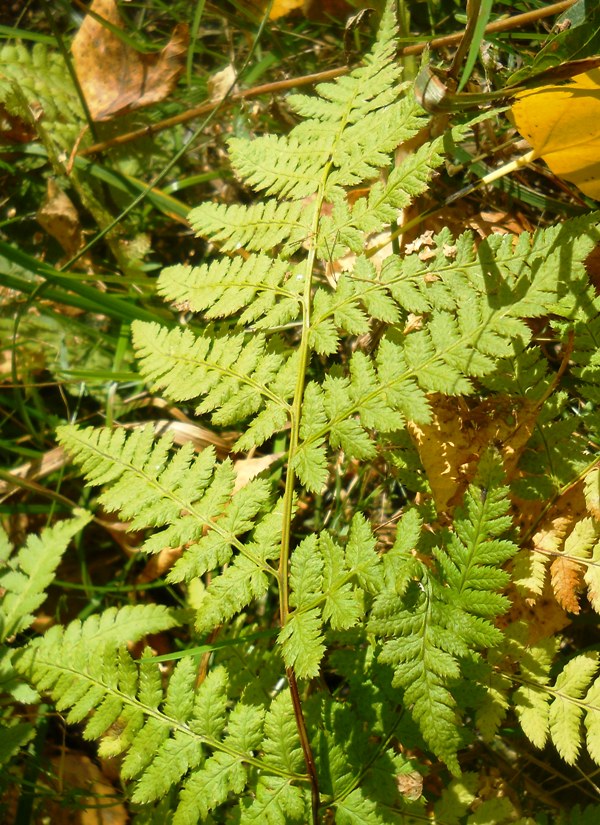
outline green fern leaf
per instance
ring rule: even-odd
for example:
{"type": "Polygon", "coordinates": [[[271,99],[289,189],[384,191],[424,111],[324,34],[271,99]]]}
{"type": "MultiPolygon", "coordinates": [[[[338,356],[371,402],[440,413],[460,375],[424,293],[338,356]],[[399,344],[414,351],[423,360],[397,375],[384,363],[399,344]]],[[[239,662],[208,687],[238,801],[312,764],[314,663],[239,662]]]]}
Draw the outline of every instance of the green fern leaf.
{"type": "Polygon", "coordinates": [[[194,267],[177,265],[164,269],[159,277],[158,290],[163,298],[181,304],[194,313],[203,312],[209,319],[235,316],[242,310],[239,320],[240,324],[254,323],[257,328],[267,328],[286,324],[296,320],[300,311],[299,293],[303,286],[303,277],[297,266],[290,266],[286,261],[273,259],[264,255],[251,255],[246,259],[240,257],[232,259],[224,258],[205,265],[194,267]]]}
{"type": "Polygon", "coordinates": [[[455,521],[455,532],[447,535],[443,546],[433,548],[438,564],[437,575],[411,557],[400,542],[388,566],[387,579],[389,583],[376,598],[370,623],[371,631],[383,637],[395,636],[384,643],[381,659],[394,665],[396,684],[404,689],[404,699],[430,747],[443,758],[454,773],[459,771],[456,753],[461,742],[457,720],[458,708],[450,687],[461,676],[461,660],[467,661],[476,651],[499,644],[502,636],[488,619],[505,611],[508,601],[496,591],[506,585],[509,575],[495,568],[516,552],[516,545],[496,538],[509,527],[507,491],[501,484],[502,469],[491,454],[482,459],[476,482],[468,489],[463,510],[458,512],[455,521]],[[393,570],[400,579],[400,586],[390,577],[393,570]],[[411,577],[401,570],[402,565],[410,571],[411,577]]]}
{"type": "Polygon", "coordinates": [[[0,723],[0,766],[7,764],[13,756],[35,736],[35,730],[34,726],[27,723],[16,723],[10,726],[6,726],[0,723]]]}
{"type": "MultiPolygon", "coordinates": [[[[267,822],[271,825],[285,825],[289,823],[301,825],[307,820],[306,790],[285,776],[270,775],[266,772],[259,777],[254,798],[241,800],[241,823],[267,822]]],[[[300,772],[304,763],[289,691],[284,691],[275,697],[265,717],[264,730],[265,737],[262,743],[265,764],[278,768],[282,768],[291,776],[300,772]]]]}
{"type": "Polygon", "coordinates": [[[354,626],[364,615],[363,588],[375,592],[381,583],[380,561],[375,550],[375,543],[371,530],[363,517],[357,514],[353,520],[345,550],[325,531],[318,536],[309,536],[301,542],[292,555],[290,577],[290,605],[295,608],[279,635],[284,661],[302,677],[316,676],[324,652],[323,631],[327,624],[334,630],[342,630],[354,626]]]}
{"type": "Polygon", "coordinates": [[[584,712],[595,718],[593,726],[597,726],[600,713],[600,707],[589,707],[585,696],[589,683],[598,670],[598,654],[594,652],[576,656],[566,665],[559,675],[552,691],[553,697],[549,710],[549,730],[551,738],[560,754],[567,763],[574,764],[579,753],[581,738],[580,726],[584,712]]]}
{"type": "Polygon", "coordinates": [[[46,598],[45,591],[53,579],[57,567],[70,541],[90,520],[91,514],[82,512],[70,521],[64,521],[44,530],[40,537],[30,535],[26,545],[12,558],[5,532],[0,527],[0,536],[4,544],[2,556],[8,568],[0,572],[0,588],[4,593],[0,609],[0,641],[4,641],[29,627],[34,618],[34,613],[46,598]]]}
{"type": "Polygon", "coordinates": [[[190,441],[169,460],[168,453],[172,443],[171,435],[164,436],[154,444],[152,427],[126,434],[123,430],[110,431],[64,427],[58,430],[59,440],[72,454],[85,473],[89,484],[113,483],[113,487],[101,494],[101,502],[110,510],[119,510],[124,518],[132,518],[134,530],[150,526],[167,528],[149,537],[144,546],[148,552],[157,552],[164,547],[191,543],[189,563],[185,560],[173,570],[173,580],[181,580],[180,572],[185,570],[185,575],[198,575],[228,560],[234,547],[242,549],[235,533],[246,533],[254,516],[268,505],[269,488],[263,481],[256,481],[232,496],[235,478],[230,461],[217,466],[213,449],[207,449],[194,458],[192,445],[190,441]],[[228,516],[221,523],[216,521],[227,501],[231,504],[228,516]],[[202,537],[206,528],[214,532],[202,537]]]}
{"type": "Polygon", "coordinates": [[[273,199],[246,206],[205,203],[191,210],[188,217],[191,225],[198,235],[211,237],[214,241],[220,243],[223,250],[233,252],[242,247],[249,251],[265,251],[285,243],[285,250],[289,257],[311,232],[303,202],[295,201],[279,203],[273,199]]]}
{"type": "Polygon", "coordinates": [[[202,397],[203,401],[198,405],[197,412],[204,413],[219,409],[213,416],[214,423],[229,424],[241,420],[259,411],[266,398],[287,409],[285,400],[277,398],[268,386],[284,363],[281,355],[267,351],[265,339],[261,335],[254,336],[246,343],[243,335],[218,338],[207,334],[196,337],[188,330],[167,330],[155,324],[141,322],[133,325],[133,336],[142,371],[155,389],[164,389],[173,400],[187,400],[202,397]]]}
{"type": "MultiPolygon", "coordinates": [[[[71,540],[90,520],[91,514],[80,510],[72,520],[60,522],[43,530],[39,537],[30,534],[25,545],[15,554],[4,530],[0,526],[0,590],[2,597],[0,604],[0,692],[23,704],[36,703],[40,696],[19,675],[15,670],[13,659],[17,652],[12,645],[14,638],[28,628],[33,621],[35,612],[45,600],[47,588],[54,579],[55,572],[71,540]]],[[[0,753],[0,765],[8,760],[16,750],[34,735],[34,725],[18,723],[5,714],[2,737],[5,747],[0,753]]]]}
{"type": "Polygon", "coordinates": [[[559,674],[554,685],[550,685],[549,673],[553,655],[556,651],[556,639],[547,639],[530,648],[522,658],[520,679],[524,684],[515,692],[514,700],[518,718],[527,737],[538,747],[543,748],[549,736],[566,763],[574,764],[579,754],[583,738],[583,721],[585,725],[588,751],[597,763],[600,756],[598,748],[598,732],[600,728],[600,705],[598,701],[600,686],[600,678],[595,678],[598,670],[598,654],[594,652],[585,653],[574,657],[559,674]]]}

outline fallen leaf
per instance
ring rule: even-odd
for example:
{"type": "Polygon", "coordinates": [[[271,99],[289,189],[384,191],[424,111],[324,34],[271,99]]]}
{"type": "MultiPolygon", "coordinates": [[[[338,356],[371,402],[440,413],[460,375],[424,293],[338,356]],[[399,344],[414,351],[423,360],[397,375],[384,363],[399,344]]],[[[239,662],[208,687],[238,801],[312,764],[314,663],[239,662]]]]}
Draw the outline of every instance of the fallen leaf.
{"type": "Polygon", "coordinates": [[[53,178],[49,178],[47,184],[47,192],[44,200],[36,215],[37,221],[46,231],[50,235],[56,239],[63,249],[66,255],[70,258],[80,250],[83,244],[82,230],[77,211],[73,203],[63,190],[58,186],[53,178]]]}
{"type": "Polygon", "coordinates": [[[259,474],[270,467],[274,463],[284,455],[283,453],[272,453],[263,456],[241,459],[234,463],[234,469],[236,476],[233,492],[236,492],[245,486],[245,485],[259,474]]]}
{"type": "Polygon", "coordinates": [[[428,477],[437,513],[447,513],[461,500],[465,490],[474,477],[480,457],[489,444],[496,444],[501,454],[506,474],[510,480],[523,450],[530,438],[539,412],[539,404],[532,400],[498,396],[470,408],[463,399],[432,394],[429,398],[432,411],[431,423],[420,426],[411,421],[408,428],[428,477]]]}
{"type": "Polygon", "coordinates": [[[46,821],[54,823],[69,823],[69,825],[124,825],[128,820],[128,815],[115,786],[110,783],[96,764],[86,755],[80,752],[66,750],[51,759],[52,770],[47,772],[48,779],[42,782],[42,791],[46,783],[52,788],[53,794],[46,794],[44,809],[46,821]]]}
{"type": "Polygon", "coordinates": [[[554,174],[573,183],[591,198],[600,199],[600,68],[574,76],[571,82],[563,85],[552,85],[520,93],[511,111],[516,126],[521,135],[531,144],[536,157],[542,157],[554,174]]]}
{"type": "Polygon", "coordinates": [[[284,16],[297,9],[302,8],[304,4],[304,0],[274,0],[271,9],[269,17],[272,21],[284,16]]]}
{"type": "MultiPolygon", "coordinates": [[[[184,67],[189,38],[188,27],[182,23],[177,25],[169,42],[159,54],[144,54],[131,47],[104,25],[88,14],[73,41],[72,50],[76,73],[92,117],[97,122],[162,101],[171,94],[184,67]]],[[[114,0],[94,0],[90,9],[118,29],[123,29],[123,23],[114,0]]]]}
{"type": "Polygon", "coordinates": [[[600,541],[595,546],[585,572],[584,579],[588,587],[588,599],[593,609],[600,614],[600,541]]]}
{"type": "Polygon", "coordinates": [[[528,629],[527,644],[534,645],[540,640],[555,635],[570,624],[571,620],[555,599],[549,580],[543,591],[535,601],[526,598],[512,586],[509,587],[506,594],[511,602],[511,609],[498,620],[498,627],[505,627],[517,621],[524,621],[528,629]]]}
{"type": "Polygon", "coordinates": [[[224,98],[230,91],[237,92],[238,88],[235,86],[236,72],[233,65],[229,64],[224,69],[213,74],[207,81],[207,89],[210,100],[214,101],[218,101],[224,98]]]}

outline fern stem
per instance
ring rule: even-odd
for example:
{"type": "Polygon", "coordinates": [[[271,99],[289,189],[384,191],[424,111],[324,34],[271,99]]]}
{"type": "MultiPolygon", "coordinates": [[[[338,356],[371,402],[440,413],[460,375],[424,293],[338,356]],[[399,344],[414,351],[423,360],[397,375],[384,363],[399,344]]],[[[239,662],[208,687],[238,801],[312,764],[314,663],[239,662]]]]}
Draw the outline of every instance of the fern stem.
{"type": "MultiPolygon", "coordinates": [[[[283,506],[283,518],[281,548],[278,576],[279,582],[280,623],[283,628],[286,624],[289,611],[289,562],[294,491],[296,476],[293,463],[298,447],[301,416],[306,374],[309,358],[309,339],[311,300],[312,273],[316,256],[316,249],[312,244],[306,262],[304,290],[302,300],[302,332],[299,350],[300,354],[296,384],[290,417],[291,417],[290,439],[283,506]]],[[[323,186],[321,186],[319,194],[315,201],[315,210],[311,229],[312,237],[316,237],[323,196],[323,186]]]]}
{"type": "MultiPolygon", "coordinates": [[[[292,407],[290,415],[291,419],[290,438],[283,508],[282,537],[278,575],[279,581],[280,623],[283,628],[287,622],[289,611],[289,563],[294,492],[296,476],[293,463],[298,447],[300,435],[300,425],[307,369],[310,357],[309,338],[311,310],[312,275],[316,257],[316,240],[324,194],[324,186],[331,166],[327,163],[315,202],[311,230],[312,240],[306,262],[304,287],[302,299],[302,332],[299,350],[300,354],[297,377],[292,407]]],[[[319,819],[318,813],[320,798],[317,774],[304,718],[295,675],[293,668],[287,667],[286,672],[293,704],[296,724],[311,785],[311,804],[313,825],[318,825],[319,819]]]]}
{"type": "Polygon", "coordinates": [[[304,718],[295,674],[292,668],[286,667],[286,673],[290,689],[290,693],[295,714],[300,740],[305,762],[311,785],[311,803],[312,821],[313,825],[319,825],[319,810],[320,798],[318,780],[315,764],[307,732],[304,718]]]}

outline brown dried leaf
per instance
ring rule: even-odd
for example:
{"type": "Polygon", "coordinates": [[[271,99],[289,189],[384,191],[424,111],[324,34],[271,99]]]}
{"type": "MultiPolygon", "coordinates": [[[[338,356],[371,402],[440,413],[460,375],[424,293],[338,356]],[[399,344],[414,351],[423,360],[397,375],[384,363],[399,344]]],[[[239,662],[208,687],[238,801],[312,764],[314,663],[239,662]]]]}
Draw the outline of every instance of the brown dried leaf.
{"type": "Polygon", "coordinates": [[[522,451],[529,440],[539,412],[539,405],[533,401],[500,396],[485,400],[476,406],[468,407],[464,400],[435,394],[429,397],[432,410],[432,420],[430,424],[420,425],[410,422],[409,431],[415,443],[428,478],[438,513],[448,512],[461,500],[465,490],[474,477],[480,456],[491,443],[501,452],[507,477],[511,478],[522,451]]]}
{"type": "Polygon", "coordinates": [[[555,635],[570,624],[570,619],[558,603],[554,595],[549,580],[543,591],[535,601],[524,597],[515,589],[510,587],[507,594],[512,603],[510,611],[499,619],[499,626],[505,627],[516,621],[524,621],[528,628],[528,637],[527,642],[532,645],[542,639],[555,635]]]}
{"type": "Polygon", "coordinates": [[[600,467],[595,467],[585,476],[584,483],[584,491],[587,507],[589,512],[596,520],[600,521],[600,467]]]}
{"type": "Polygon", "coordinates": [[[395,777],[398,790],[403,797],[412,801],[416,801],[421,797],[423,789],[423,776],[417,771],[411,771],[410,773],[404,774],[399,774],[395,777]]]}
{"type": "Polygon", "coordinates": [[[593,551],[584,575],[584,580],[588,587],[588,599],[593,609],[600,614],[600,541],[594,547],[593,551]]]}
{"type": "Polygon", "coordinates": [[[213,74],[207,81],[207,89],[210,100],[218,101],[224,98],[229,91],[238,92],[237,86],[234,86],[236,78],[236,71],[232,65],[228,64],[225,68],[220,71],[213,74]]]}
{"type": "Polygon", "coordinates": [[[50,785],[54,793],[47,794],[44,806],[45,821],[56,823],[69,823],[69,825],[126,825],[129,818],[124,805],[119,799],[115,786],[110,783],[97,765],[86,755],[78,751],[65,750],[51,759],[52,770],[46,773],[47,779],[42,783],[50,785]],[[68,806],[65,801],[70,799],[78,801],[68,806]]]}
{"type": "Polygon", "coordinates": [[[236,479],[234,485],[233,492],[236,492],[245,486],[248,482],[254,478],[284,455],[283,453],[274,453],[263,456],[241,459],[234,463],[234,470],[236,474],[236,479]]]}
{"type": "Polygon", "coordinates": [[[578,614],[580,610],[578,595],[583,588],[584,582],[584,575],[588,567],[588,560],[593,548],[596,544],[600,530],[599,524],[589,517],[578,520],[572,531],[565,541],[563,553],[552,562],[551,569],[552,584],[557,600],[565,610],[578,614]]]}
{"type": "Polygon", "coordinates": [[[136,584],[143,584],[155,581],[165,575],[173,566],[178,559],[182,556],[183,550],[181,547],[174,548],[170,547],[165,547],[158,553],[150,558],[145,565],[143,569],[136,578],[136,584]]]}
{"type": "Polygon", "coordinates": [[[44,200],[36,215],[37,220],[47,233],[57,240],[69,258],[75,255],[81,248],[83,244],[82,230],[77,211],[73,203],[63,190],[58,186],[53,178],[49,178],[47,184],[47,192],[44,200]]]}
{"type": "Polygon", "coordinates": [[[580,607],[578,597],[578,593],[581,588],[583,576],[583,570],[580,563],[571,557],[561,555],[553,561],[550,568],[552,586],[557,600],[561,607],[566,611],[576,614],[580,613],[580,607]]]}
{"type": "Polygon", "coordinates": [[[0,104],[0,145],[6,144],[25,143],[30,141],[35,137],[36,132],[32,125],[24,120],[16,114],[9,112],[4,104],[0,104]]]}
{"type": "Polygon", "coordinates": [[[27,462],[13,469],[5,475],[5,479],[0,481],[0,495],[6,497],[26,486],[17,482],[17,479],[24,479],[32,482],[42,478],[55,471],[65,466],[69,462],[62,448],[58,447],[44,453],[38,460],[27,462]],[[15,481],[11,481],[11,477],[14,477],[15,481]]]}
{"type": "MultiPolygon", "coordinates": [[[[184,67],[186,50],[189,42],[188,27],[182,23],[177,25],[169,42],[159,54],[144,54],[129,46],[110,30],[88,14],[73,41],[72,50],[76,72],[93,120],[100,121],[162,101],[172,92],[184,67]]],[[[90,9],[119,29],[123,29],[123,24],[114,0],[94,0],[90,9]]]]}

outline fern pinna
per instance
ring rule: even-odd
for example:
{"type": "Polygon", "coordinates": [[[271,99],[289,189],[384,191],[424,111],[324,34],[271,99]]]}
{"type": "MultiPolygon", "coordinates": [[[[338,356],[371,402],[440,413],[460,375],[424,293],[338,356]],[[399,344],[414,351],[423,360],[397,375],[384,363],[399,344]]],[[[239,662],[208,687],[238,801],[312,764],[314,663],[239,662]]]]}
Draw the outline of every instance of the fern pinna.
{"type": "MultiPolygon", "coordinates": [[[[292,95],[287,102],[302,120],[287,136],[230,140],[231,165],[262,198],[249,206],[205,203],[190,212],[190,224],[224,253],[205,265],[168,267],[159,278],[159,294],[191,314],[190,323],[174,328],[138,321],[132,327],[141,373],[153,390],[191,406],[218,427],[239,427],[235,452],[247,452],[275,440],[283,455],[281,481],[257,478],[239,488],[233,463],[207,449],[197,455],[190,443],[174,451],[169,435],[156,438],[152,426],[132,432],[61,426],[58,438],[91,483],[102,487],[99,502],[147,534],[144,552],[183,548],[166,581],[189,593],[195,634],[219,630],[230,643],[215,653],[212,670],[200,674],[192,655],[180,659],[165,687],[157,665],[146,652],[136,662],[125,647],[132,619],[145,616],[140,606],[54,630],[28,646],[18,660],[19,672],[53,697],[72,723],[86,720],[85,737],[102,737],[101,754],[123,754],[122,771],[142,820],[186,823],[219,821],[285,823],[332,821],[343,823],[422,822],[427,816],[425,796],[401,792],[403,778],[427,772],[412,753],[424,752],[459,776],[461,749],[478,735],[491,739],[507,712],[510,690],[524,690],[526,643],[510,642],[494,623],[510,604],[502,592],[509,579],[503,567],[517,551],[500,457],[492,448],[482,459],[451,528],[430,529],[436,515],[426,503],[406,507],[391,550],[361,513],[330,529],[299,515],[303,502],[315,503],[335,482],[338,465],[371,461],[405,432],[406,421],[424,425],[431,420],[431,394],[460,395],[499,390],[521,394],[506,378],[507,365],[518,362],[525,371],[532,335],[528,320],[551,312],[565,320],[577,313],[571,286],[583,272],[582,261],[593,242],[584,219],[519,238],[492,237],[475,248],[470,233],[454,239],[446,229],[432,239],[429,257],[391,254],[379,265],[365,249],[365,238],[382,230],[424,189],[442,160],[443,138],[431,140],[380,178],[397,146],[415,136],[427,122],[395,60],[395,21],[389,6],[374,47],[360,68],[309,95],[292,95]],[[279,614],[276,640],[254,636],[275,598],[279,614]],[[369,190],[350,204],[346,189],[366,182],[369,190]],[[516,663],[511,677],[498,674],[498,663],[508,656],[516,663]],[[326,265],[345,256],[353,262],[339,275],[326,265]]],[[[451,822],[468,815],[473,794],[462,807],[455,800],[451,822]]],[[[437,813],[450,810],[451,791],[437,813]]]]}

